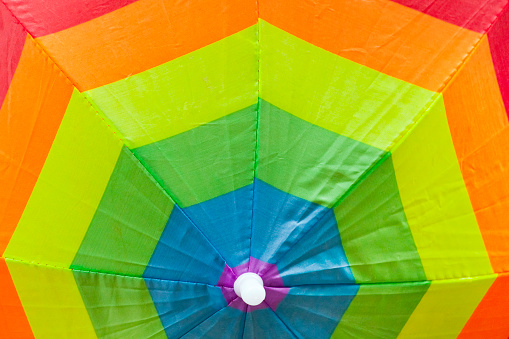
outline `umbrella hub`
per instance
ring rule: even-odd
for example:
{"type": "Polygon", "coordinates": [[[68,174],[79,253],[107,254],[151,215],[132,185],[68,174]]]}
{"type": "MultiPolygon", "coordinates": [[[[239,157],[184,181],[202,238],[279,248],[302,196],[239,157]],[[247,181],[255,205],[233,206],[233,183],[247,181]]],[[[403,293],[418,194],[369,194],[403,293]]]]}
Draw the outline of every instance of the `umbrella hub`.
{"type": "Polygon", "coordinates": [[[247,304],[251,306],[256,306],[260,304],[265,300],[266,294],[263,284],[262,278],[256,273],[249,272],[241,275],[235,280],[234,285],[234,290],[238,297],[239,297],[247,304]]]}

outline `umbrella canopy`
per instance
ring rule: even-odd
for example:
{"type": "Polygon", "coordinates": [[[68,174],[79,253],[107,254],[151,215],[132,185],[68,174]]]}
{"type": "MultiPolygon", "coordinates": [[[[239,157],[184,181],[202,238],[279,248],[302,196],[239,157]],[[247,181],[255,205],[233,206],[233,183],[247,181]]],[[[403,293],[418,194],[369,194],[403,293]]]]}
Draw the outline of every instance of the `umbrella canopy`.
{"type": "Polygon", "coordinates": [[[5,338],[445,338],[507,338],[509,334],[509,117],[509,8],[506,0],[191,0],[3,0],[0,9],[0,337],[5,338]]]}

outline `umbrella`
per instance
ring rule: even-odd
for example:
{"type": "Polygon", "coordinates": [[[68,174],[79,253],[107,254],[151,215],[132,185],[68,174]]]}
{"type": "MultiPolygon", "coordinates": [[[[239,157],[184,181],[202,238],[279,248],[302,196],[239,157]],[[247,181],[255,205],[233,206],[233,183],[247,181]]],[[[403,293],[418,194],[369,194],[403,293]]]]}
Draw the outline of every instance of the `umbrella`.
{"type": "Polygon", "coordinates": [[[335,0],[190,0],[4,0],[1,4],[0,102],[0,337],[7,338],[449,338],[507,338],[509,334],[509,229],[507,225],[509,201],[509,65],[509,11],[506,0],[335,0]]]}

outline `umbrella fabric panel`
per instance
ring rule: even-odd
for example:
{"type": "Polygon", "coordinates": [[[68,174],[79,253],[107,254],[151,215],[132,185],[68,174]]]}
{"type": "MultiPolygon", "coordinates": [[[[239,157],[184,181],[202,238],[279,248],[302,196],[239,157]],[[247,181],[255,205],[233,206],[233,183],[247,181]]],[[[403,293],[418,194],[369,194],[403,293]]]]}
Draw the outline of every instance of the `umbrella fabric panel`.
{"type": "Polygon", "coordinates": [[[369,68],[320,48],[260,19],[260,97],[271,104],[301,119],[344,136],[383,150],[388,150],[418,117],[426,103],[437,94],[369,68]]]}
{"type": "Polygon", "coordinates": [[[56,32],[96,18],[127,5],[138,0],[53,0],[50,2],[43,0],[21,0],[7,0],[3,2],[14,14],[33,37],[38,37],[56,32]]]}
{"type": "Polygon", "coordinates": [[[450,338],[456,338],[460,333],[463,327],[492,284],[496,277],[495,275],[479,277],[452,280],[440,280],[432,281],[426,293],[402,330],[398,338],[419,338],[440,337],[445,339],[450,338]]]}
{"type": "Polygon", "coordinates": [[[206,124],[199,123],[197,127],[166,139],[137,148],[131,151],[150,169],[151,173],[172,196],[181,207],[186,207],[206,201],[253,183],[254,159],[256,136],[257,105],[252,105],[206,124]]]}
{"type": "MultiPolygon", "coordinates": [[[[232,267],[247,263],[250,253],[250,247],[252,232],[251,228],[253,215],[253,183],[233,191],[195,205],[184,208],[183,211],[196,225],[213,246],[221,255],[229,266],[232,267]]],[[[201,182],[201,184],[214,181],[211,177],[201,182]]]]}
{"type": "Polygon", "coordinates": [[[2,32],[0,40],[0,59],[3,66],[0,70],[0,106],[2,105],[18,65],[27,37],[25,29],[18,22],[3,3],[0,7],[0,17],[2,21],[2,32]]]}
{"type": "Polygon", "coordinates": [[[507,60],[507,55],[509,55],[509,47],[507,43],[509,31],[509,6],[505,6],[504,10],[500,13],[498,18],[487,33],[493,62],[496,73],[499,86],[506,109],[509,115],[509,64],[507,60]]]}
{"type": "Polygon", "coordinates": [[[462,0],[453,2],[445,0],[391,0],[421,12],[462,27],[484,34],[497,17],[503,7],[507,2],[503,0],[484,0],[480,1],[462,0]]]}
{"type": "MultiPolygon", "coordinates": [[[[29,200],[5,256],[28,321],[36,337],[83,337],[218,336],[236,330],[232,337],[326,337],[330,335],[367,338],[432,334],[456,337],[465,325],[464,336],[496,317],[484,310],[500,305],[495,296],[503,291],[492,272],[503,272],[504,233],[495,221],[504,219],[505,160],[498,155],[506,149],[503,92],[495,83],[504,67],[493,48],[503,38],[486,35],[448,23],[445,16],[424,14],[410,7],[410,1],[287,1],[261,2],[259,23],[256,3],[201,0],[183,6],[166,1],[144,0],[131,3],[110,3],[108,8],[68,11],[62,21],[75,20],[34,41],[29,35],[9,91],[24,91],[15,85],[28,46],[38,53],[42,65],[65,84],[58,114],[35,115],[43,134],[47,117],[51,115],[52,129],[19,148],[22,154],[44,139],[32,184],[28,183],[18,211],[12,211],[12,230],[29,200]],[[259,273],[267,286],[267,299],[258,307],[247,307],[231,288],[236,276],[248,270],[259,273]],[[134,235],[145,222],[155,232],[146,237],[134,235]],[[72,88],[71,80],[86,96],[75,91],[57,134],[72,88]],[[475,129],[461,125],[468,120],[475,129]],[[90,260],[93,255],[107,260],[90,260]]],[[[20,20],[47,27],[52,21],[43,10],[20,20]]],[[[484,23],[494,18],[500,9],[493,1],[474,21],[484,23]]],[[[9,108],[22,120],[25,104],[9,108]]],[[[14,11],[23,9],[22,3],[7,1],[14,11]]],[[[22,82],[29,77],[32,66],[26,67],[22,82]]],[[[470,7],[461,7],[460,19],[470,7]]],[[[504,327],[492,328],[504,336],[504,327]]],[[[103,0],[87,0],[92,6],[103,0]]],[[[0,277],[9,281],[7,270],[0,277]]]]}
{"type": "Polygon", "coordinates": [[[496,73],[493,66],[488,40],[485,36],[480,42],[471,56],[445,90],[443,96],[451,135],[462,174],[479,227],[494,271],[499,272],[509,271],[509,232],[506,221],[508,217],[507,213],[509,204],[509,171],[505,165],[509,160],[509,124],[497,81],[496,73]]]}
{"type": "Polygon", "coordinates": [[[256,177],[273,186],[283,191],[314,203],[331,208],[356,180],[386,153],[383,150],[373,147],[312,124],[293,115],[263,100],[260,103],[259,144],[257,156],[256,177]]]}
{"type": "MultiPolygon", "coordinates": [[[[283,192],[259,180],[255,179],[255,196],[253,213],[253,224],[251,246],[251,255],[259,260],[277,265],[278,274],[270,278],[282,279],[284,286],[290,286],[312,284],[345,283],[355,283],[354,279],[342,246],[335,218],[331,210],[283,192]]],[[[264,285],[269,286],[278,286],[282,282],[269,279],[264,275],[264,285]]]]}
{"type": "Polygon", "coordinates": [[[221,5],[212,0],[194,1],[184,6],[179,6],[169,0],[147,0],[139,1],[97,18],[54,34],[49,35],[36,39],[48,52],[48,53],[72,80],[80,91],[86,91],[129,77],[160,65],[236,33],[256,23],[255,3],[247,0],[239,1],[224,0],[221,5]]]}
{"type": "Polygon", "coordinates": [[[179,281],[196,282],[214,285],[218,282],[226,264],[223,258],[217,250],[202,233],[196,224],[195,225],[177,205],[174,207],[164,230],[143,274],[143,277],[179,281]]]}
{"type": "Polygon", "coordinates": [[[486,250],[459,167],[448,125],[443,100],[441,96],[430,108],[404,141],[391,152],[400,195],[408,222],[428,280],[468,277],[491,274],[493,273],[486,250]]]}
{"type": "Polygon", "coordinates": [[[26,314],[35,338],[97,338],[85,305],[71,270],[44,265],[30,264],[25,262],[6,259],[7,264],[13,281],[26,314]]]}
{"type": "MultiPolygon", "coordinates": [[[[359,64],[404,81],[435,92],[439,91],[452,72],[458,67],[468,51],[476,44],[481,34],[448,23],[388,0],[342,0],[333,2],[322,0],[310,2],[303,0],[268,0],[260,2],[260,18],[291,34],[312,44],[359,64]]],[[[267,100],[284,109],[275,102],[267,100]]]]}
{"type": "Polygon", "coordinates": [[[77,287],[85,305],[98,338],[166,338],[162,324],[144,279],[140,278],[74,270],[73,272],[77,287]]]}
{"type": "Polygon", "coordinates": [[[135,148],[170,137],[257,103],[257,79],[256,26],[252,26],[239,32],[205,47],[127,78],[86,92],[87,95],[122,134],[128,147],[135,148]]]}
{"type": "Polygon", "coordinates": [[[40,175],[18,225],[4,254],[6,258],[18,259],[43,263],[66,268],[70,266],[100,202],[116,163],[122,147],[122,142],[111,131],[78,91],[74,92],[40,175]]]}
{"type": "Polygon", "coordinates": [[[359,290],[359,286],[353,285],[337,285],[333,286],[329,285],[317,285],[313,286],[294,287],[290,288],[288,294],[274,312],[288,327],[297,338],[330,338],[344,313],[359,290]]]}
{"type": "Polygon", "coordinates": [[[228,306],[219,287],[202,284],[177,282],[164,280],[146,279],[145,281],[149,290],[168,338],[180,338],[197,326],[220,310],[228,306]]]}
{"type": "Polygon", "coordinates": [[[509,295],[507,291],[509,287],[509,275],[505,274],[499,274],[477,307],[458,337],[462,339],[467,338],[477,338],[481,337],[496,338],[505,338],[509,332],[509,315],[507,311],[507,306],[509,302],[509,295]]]}
{"type": "Polygon", "coordinates": [[[259,260],[270,263],[276,263],[281,255],[289,250],[298,239],[307,232],[314,221],[322,218],[327,209],[321,206],[284,192],[268,184],[261,180],[257,179],[255,180],[251,250],[251,255],[259,260]]]}
{"type": "Polygon", "coordinates": [[[331,338],[396,338],[412,314],[426,292],[429,286],[430,282],[417,282],[411,283],[371,284],[360,285],[359,291],[344,314],[334,332],[331,338]]]}
{"type": "MultiPolygon", "coordinates": [[[[1,169],[0,184],[2,191],[0,198],[0,223],[2,227],[0,234],[0,253],[3,253],[17,225],[38,178],[70,100],[73,88],[29,36],[23,32],[23,51],[19,57],[13,45],[17,43],[13,35],[12,40],[8,41],[9,46],[2,50],[10,53],[13,59],[3,65],[18,64],[11,83],[0,110],[0,164],[1,169]]],[[[10,21],[6,20],[3,26],[5,30],[2,35],[9,33],[10,21]]],[[[7,69],[1,66],[2,71],[7,69]]]]}
{"type": "Polygon", "coordinates": [[[199,338],[207,338],[230,339],[236,338],[239,339],[243,338],[244,325],[246,317],[246,313],[234,308],[229,307],[225,307],[213,315],[181,337],[184,339],[199,338]]]}
{"type": "Polygon", "coordinates": [[[0,329],[2,329],[2,335],[13,339],[24,338],[34,338],[31,328],[26,316],[25,311],[22,305],[15,287],[9,272],[4,258],[0,258],[0,298],[1,302],[0,313],[0,329]]]}
{"type": "Polygon", "coordinates": [[[334,210],[344,248],[354,276],[357,283],[409,281],[422,281],[427,279],[402,205],[391,155],[388,153],[386,157],[378,162],[363,178],[347,192],[334,210]]]}
{"type": "Polygon", "coordinates": [[[160,238],[174,205],[173,201],[151,177],[139,162],[127,148],[123,147],[100,203],[90,224],[88,230],[72,263],[71,269],[99,271],[138,276],[142,275],[160,238]]]}
{"type": "Polygon", "coordinates": [[[275,338],[288,339],[297,337],[286,324],[285,325],[282,321],[270,308],[266,308],[247,313],[244,326],[244,330],[242,338],[247,339],[264,339],[275,338]]]}

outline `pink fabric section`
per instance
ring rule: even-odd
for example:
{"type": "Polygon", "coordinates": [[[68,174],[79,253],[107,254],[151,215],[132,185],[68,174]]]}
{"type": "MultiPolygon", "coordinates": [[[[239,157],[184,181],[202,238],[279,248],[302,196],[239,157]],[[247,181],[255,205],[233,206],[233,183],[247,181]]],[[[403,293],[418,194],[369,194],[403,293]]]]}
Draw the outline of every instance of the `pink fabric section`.
{"type": "Polygon", "coordinates": [[[20,59],[21,55],[27,35],[23,27],[13,16],[10,11],[6,8],[4,4],[0,4],[0,106],[2,105],[20,59]]]}
{"type": "Polygon", "coordinates": [[[38,37],[54,33],[93,19],[125,6],[138,0],[2,0],[33,37],[38,37]]]}
{"type": "Polygon", "coordinates": [[[507,1],[505,0],[457,0],[453,1],[449,0],[392,0],[392,1],[417,10],[424,13],[455,25],[462,27],[481,33],[485,33],[495,18],[500,12],[507,1]]]}

